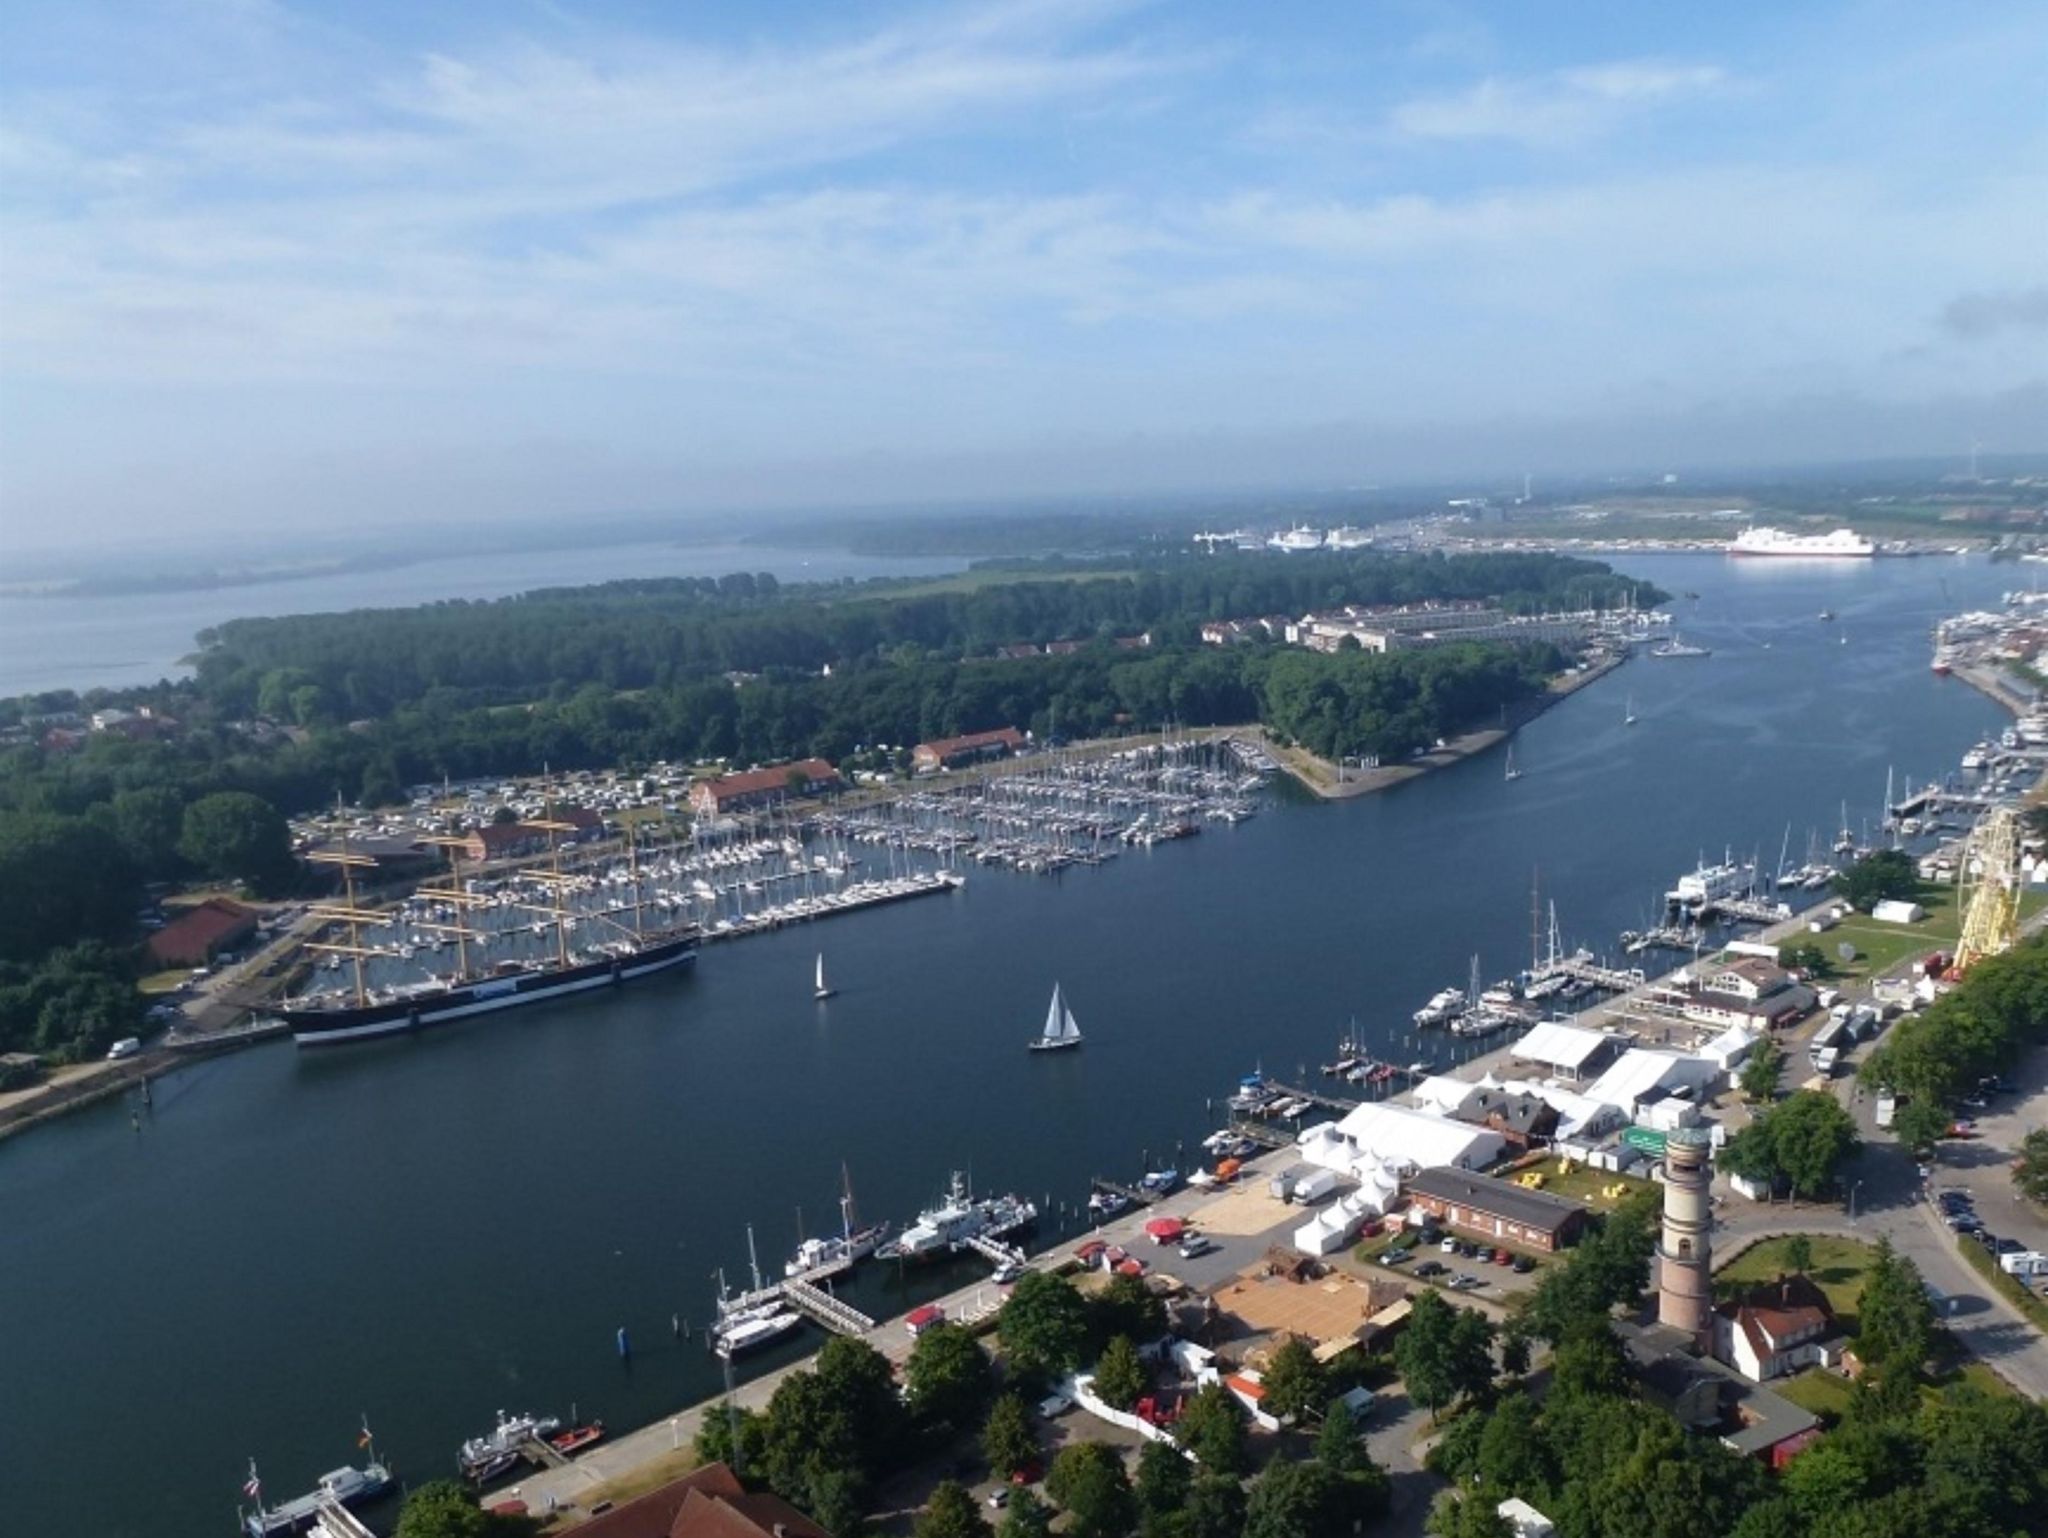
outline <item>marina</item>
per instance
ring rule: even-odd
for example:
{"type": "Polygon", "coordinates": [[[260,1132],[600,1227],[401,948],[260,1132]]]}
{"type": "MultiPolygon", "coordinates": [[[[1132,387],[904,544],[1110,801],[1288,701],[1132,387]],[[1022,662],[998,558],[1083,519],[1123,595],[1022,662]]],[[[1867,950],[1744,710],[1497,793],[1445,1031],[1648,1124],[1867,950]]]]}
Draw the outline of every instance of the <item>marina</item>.
{"type": "MultiPolygon", "coordinates": [[[[1624,676],[1566,700],[1522,730],[1533,773],[1505,793],[1498,759],[1483,755],[1371,798],[1324,804],[1277,781],[1245,825],[1068,868],[1054,885],[1007,866],[975,871],[949,902],[881,904],[831,934],[831,1004],[813,1004],[817,934],[769,928],[743,946],[707,942],[701,964],[672,983],[523,1011],[516,1028],[436,1031],[336,1053],[240,1052],[161,1078],[138,1134],[118,1101],[0,1147],[0,1301],[22,1318],[89,1310],[124,1366],[124,1393],[110,1398],[76,1385],[60,1342],[27,1333],[0,1429],[42,1471],[21,1518],[116,1535],[223,1525],[233,1500],[221,1448],[259,1447],[285,1489],[305,1489],[328,1467],[335,1405],[368,1405],[397,1470],[437,1472],[490,1405],[585,1405],[667,1444],[665,1418],[718,1393],[723,1368],[700,1327],[717,1268],[744,1266],[748,1224],[779,1263],[805,1235],[786,1216],[801,1204],[829,1211],[851,1157],[865,1214],[902,1220],[930,1207],[935,1169],[974,1168],[976,1186],[1031,1193],[1043,1244],[1089,1231],[1085,1200],[1098,1173],[1139,1192],[1143,1173],[1204,1170],[1292,1138],[1288,1121],[1232,1114],[1223,1092],[1260,1059],[1289,1066],[1280,1100],[1374,1098],[1386,1083],[1347,1074],[1426,1061],[1452,1072],[1489,1045],[1415,1027],[1413,1009],[1482,961],[1529,955],[1531,869],[1565,920],[1560,950],[1599,952],[1706,849],[1778,847],[1785,828],[1878,824],[1888,767],[1933,781],[2012,723],[1993,703],[1929,672],[1927,638],[1938,620],[2000,584],[1993,568],[1944,562],[1953,601],[1924,561],[1831,565],[1824,597],[1788,563],[1714,570],[1675,556],[1642,562],[1645,578],[1703,593],[1683,625],[1714,650],[1710,666],[1661,673],[1655,709],[1623,727],[1624,676]],[[1055,974],[1081,1004],[1088,1046],[1022,1068],[1020,1043],[1038,1027],[1055,974]],[[86,1423],[145,1452],[111,1472],[76,1461],[86,1423]],[[151,1256],[152,1309],[124,1306],[117,1255],[151,1256]],[[524,1202],[492,1223],[475,1222],[475,1194],[500,1189],[515,1158],[524,1202]],[[349,1274],[301,1262],[339,1228],[355,1247],[349,1274]],[[1342,1077],[1317,1074],[1355,1016],[1356,1063],[1342,1077]],[[1857,647],[1823,645],[1822,600],[1857,630],[1857,647]],[[221,1288],[217,1256],[245,1257],[237,1286],[221,1288]],[[177,1350],[164,1349],[154,1318],[182,1321],[177,1350]],[[99,1192],[87,1222],[63,1193],[99,1192]],[[613,1347],[621,1325],[636,1343],[629,1363],[613,1347]]],[[[971,1251],[904,1268],[869,1260],[832,1279],[829,1296],[880,1322],[925,1303],[993,1306],[992,1261],[971,1251]]],[[[734,1360],[738,1376],[773,1375],[822,1338],[808,1323],[734,1360]]],[[[893,855],[880,843],[849,846],[879,878],[893,855]]],[[[1183,1190],[1147,1209],[1177,1212],[1183,1190]]]]}

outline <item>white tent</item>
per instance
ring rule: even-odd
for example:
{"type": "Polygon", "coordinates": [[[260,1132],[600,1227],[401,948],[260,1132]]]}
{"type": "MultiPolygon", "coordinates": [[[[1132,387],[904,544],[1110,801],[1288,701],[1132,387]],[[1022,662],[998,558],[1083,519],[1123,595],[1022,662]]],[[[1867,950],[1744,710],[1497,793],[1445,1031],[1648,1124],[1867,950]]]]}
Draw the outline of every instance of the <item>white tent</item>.
{"type": "Polygon", "coordinates": [[[1301,1156],[1309,1162],[1353,1176],[1364,1182],[1380,1169],[1396,1173],[1438,1165],[1475,1170],[1490,1164],[1505,1149],[1505,1139],[1493,1130],[1386,1102],[1361,1104],[1336,1124],[1323,1124],[1305,1131],[1297,1141],[1301,1156]]]}

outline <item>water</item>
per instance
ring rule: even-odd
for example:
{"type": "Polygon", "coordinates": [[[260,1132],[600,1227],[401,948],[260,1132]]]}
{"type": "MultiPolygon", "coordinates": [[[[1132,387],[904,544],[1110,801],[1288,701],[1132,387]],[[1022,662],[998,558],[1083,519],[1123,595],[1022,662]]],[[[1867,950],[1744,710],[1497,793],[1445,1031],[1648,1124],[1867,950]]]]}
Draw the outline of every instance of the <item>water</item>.
{"type": "Polygon", "coordinates": [[[938,575],[960,570],[965,562],[948,558],[863,557],[839,550],[791,550],[765,546],[661,542],[522,552],[486,551],[366,572],[203,590],[53,598],[0,595],[0,698],[42,690],[133,687],[180,675],[199,631],[242,616],[272,616],[504,596],[532,589],[644,577],[708,576],[767,571],[786,582],[938,575]]]}
{"type": "MultiPolygon", "coordinates": [[[[310,1055],[266,1047],[166,1078],[138,1135],[123,1104],[88,1111],[0,1146],[0,1315],[13,1323],[0,1419],[10,1520],[24,1531],[226,1533],[246,1458],[259,1456],[271,1492],[295,1492],[351,1456],[359,1412],[409,1479],[437,1477],[498,1408],[598,1414],[620,1427],[656,1418],[715,1390],[711,1358],[668,1339],[671,1313],[705,1319],[718,1266],[740,1281],[752,1221],[766,1266],[781,1264],[800,1204],[814,1225],[832,1221],[840,1160],[849,1162],[865,1215],[906,1219],[961,1165],[983,1186],[1076,1204],[1094,1172],[1131,1177],[1218,1124],[1204,1107],[1256,1064],[1287,1074],[1329,1058],[1352,1015],[1387,1056],[1442,1054],[1446,1039],[1407,1040],[1409,1013],[1480,954],[1489,980],[1527,958],[1531,870],[1557,903],[1566,938],[1608,951],[1702,851],[1775,854],[1788,821],[1799,861],[1808,831],[1876,817],[1889,765],[1918,779],[1946,771],[2002,714],[1963,683],[1931,677],[1927,631],[1940,614],[1994,600],[2008,574],[1980,563],[1892,562],[1829,569],[1646,557],[1627,567],[1699,601],[1678,603],[1685,635],[1715,649],[1704,661],[1636,661],[1538,719],[1518,739],[1519,782],[1504,784],[1498,751],[1383,795],[1327,806],[1282,787],[1257,820],[1049,879],[974,869],[965,892],[707,949],[695,977],[645,984],[612,1001],[548,1006],[414,1040],[310,1055]],[[1078,1054],[1026,1057],[1054,980],[1064,984],[1089,1044],[1078,1054]],[[822,946],[841,995],[821,1008],[809,998],[813,954],[822,946]],[[629,1367],[612,1348],[620,1324],[636,1343],[629,1367]]],[[[852,1297],[875,1314],[900,1306],[883,1269],[868,1267],[852,1297]]]]}

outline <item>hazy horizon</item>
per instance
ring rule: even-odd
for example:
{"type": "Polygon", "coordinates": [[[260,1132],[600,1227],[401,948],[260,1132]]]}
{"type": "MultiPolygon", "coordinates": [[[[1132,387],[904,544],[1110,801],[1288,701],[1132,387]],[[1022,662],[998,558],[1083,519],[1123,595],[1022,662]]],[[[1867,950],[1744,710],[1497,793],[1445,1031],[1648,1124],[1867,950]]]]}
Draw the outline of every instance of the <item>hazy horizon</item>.
{"type": "Polygon", "coordinates": [[[0,19],[0,555],[194,535],[284,541],[328,527],[746,515],[762,510],[1295,490],[1661,468],[1703,470],[2048,450],[2048,294],[2036,224],[2048,197],[2048,117],[2029,108],[2048,23],[2036,6],[1992,3],[1957,12],[1893,3],[1719,7],[1706,19],[1613,3],[1519,9],[1415,0],[1335,14],[1094,0],[827,6],[282,4],[277,0],[25,0],[0,19]]]}

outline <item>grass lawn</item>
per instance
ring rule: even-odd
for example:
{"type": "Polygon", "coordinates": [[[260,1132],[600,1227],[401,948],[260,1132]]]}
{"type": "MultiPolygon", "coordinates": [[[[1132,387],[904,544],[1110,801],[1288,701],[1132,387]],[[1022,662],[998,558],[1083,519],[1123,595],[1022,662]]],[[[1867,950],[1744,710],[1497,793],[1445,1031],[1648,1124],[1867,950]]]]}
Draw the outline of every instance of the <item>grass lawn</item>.
{"type": "Polygon", "coordinates": [[[2048,1331],[2048,1301],[2031,1291],[2016,1278],[2000,1270],[1994,1258],[1978,1244],[1965,1241],[1956,1246],[1967,1263],[1986,1278],[1997,1291],[2021,1310],[2037,1329],[2048,1331]]]}
{"type": "MultiPolygon", "coordinates": [[[[1856,1325],[1856,1311],[1866,1273],[1874,1257],[1875,1248],[1855,1240],[1823,1235],[1807,1236],[1811,1251],[1811,1263],[1807,1275],[1820,1286],[1844,1331],[1853,1335],[1856,1325]]],[[[1776,1238],[1756,1244],[1714,1275],[1716,1294],[1726,1294],[1746,1286],[1770,1281],[1792,1269],[1786,1259],[1788,1239],[1776,1238]]]]}
{"type": "MultiPolygon", "coordinates": [[[[1863,915],[1853,916],[1820,935],[1809,935],[1794,943],[1815,943],[1827,954],[1835,975],[1845,978],[1866,978],[1882,975],[1910,959],[1935,950],[1952,951],[1958,940],[1963,915],[1954,886],[1924,884],[1914,900],[1927,910],[1928,918],[1911,925],[1882,924],[1863,915]],[[1838,960],[1836,946],[1846,941],[1856,946],[1856,960],[1845,963],[1838,960]]],[[[2022,920],[2041,910],[2048,901],[2048,894],[2030,889],[2022,893],[2020,911],[2022,920]]]]}
{"type": "Polygon", "coordinates": [[[1595,1212],[1611,1211],[1630,1196],[1651,1186],[1651,1182],[1579,1165],[1561,1174],[1559,1167],[1563,1161],[1554,1157],[1520,1166],[1500,1178],[1512,1181],[1515,1175],[1532,1171],[1543,1175],[1543,1182],[1537,1189],[1545,1193],[1582,1203],[1595,1212]],[[1622,1188],[1617,1195],[1610,1197],[1604,1193],[1616,1187],[1622,1188]]]}
{"type": "Polygon", "coordinates": [[[645,1494],[682,1476],[698,1464],[693,1446],[686,1444],[679,1449],[662,1455],[624,1475],[596,1486],[576,1497],[578,1508],[564,1511],[549,1531],[559,1531],[580,1523],[594,1506],[608,1501],[616,1505],[645,1494]]]}
{"type": "Polygon", "coordinates": [[[1770,1387],[1784,1398],[1831,1422],[1838,1421],[1846,1413],[1852,1398],[1853,1384],[1841,1374],[1822,1368],[1810,1368],[1793,1376],[1773,1382],[1770,1387]]]}

